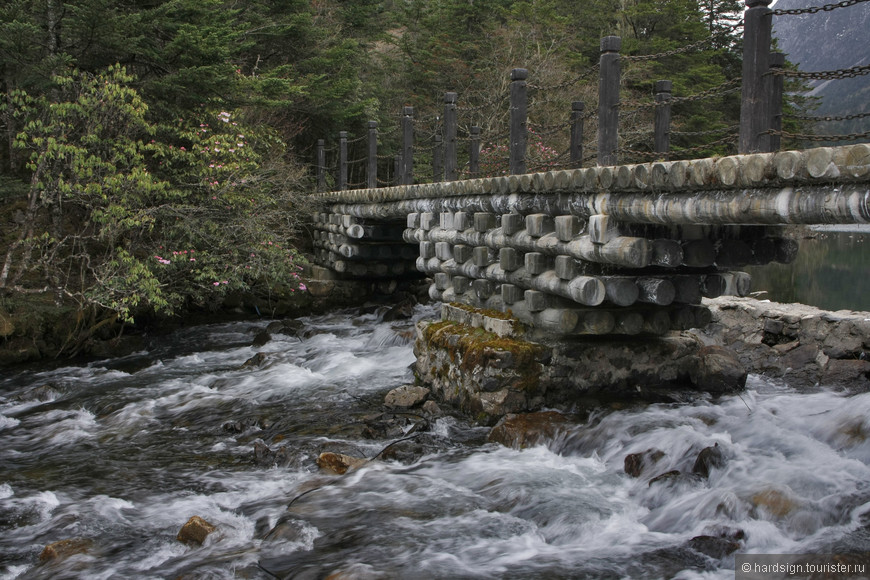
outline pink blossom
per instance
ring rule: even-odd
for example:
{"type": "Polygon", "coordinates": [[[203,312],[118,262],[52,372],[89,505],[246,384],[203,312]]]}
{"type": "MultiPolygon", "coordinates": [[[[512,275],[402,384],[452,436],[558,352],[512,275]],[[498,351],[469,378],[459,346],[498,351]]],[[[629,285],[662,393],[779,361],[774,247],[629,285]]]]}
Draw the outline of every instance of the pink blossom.
{"type": "Polygon", "coordinates": [[[305,291],[303,290],[307,290],[307,288],[305,284],[301,283],[299,285],[299,289],[305,291]]]}

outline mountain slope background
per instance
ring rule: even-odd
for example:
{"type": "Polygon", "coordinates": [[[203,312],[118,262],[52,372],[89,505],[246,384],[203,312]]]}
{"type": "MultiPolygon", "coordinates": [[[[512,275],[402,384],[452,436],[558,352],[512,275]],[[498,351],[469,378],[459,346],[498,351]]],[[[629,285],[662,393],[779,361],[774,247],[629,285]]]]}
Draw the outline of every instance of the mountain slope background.
{"type": "MultiPolygon", "coordinates": [[[[870,65],[870,2],[860,2],[851,6],[811,14],[774,16],[773,27],[778,46],[801,71],[828,71],[870,65]]],[[[870,74],[851,78],[826,81],[812,81],[809,96],[820,97],[819,105],[815,114],[821,116],[846,116],[870,112],[870,74]]],[[[870,131],[870,117],[857,119],[819,123],[814,129],[819,135],[864,133],[870,131]]],[[[773,8],[777,10],[790,10],[822,5],[818,0],[779,0],[773,8]]],[[[859,141],[870,142],[870,137],[859,141]]]]}

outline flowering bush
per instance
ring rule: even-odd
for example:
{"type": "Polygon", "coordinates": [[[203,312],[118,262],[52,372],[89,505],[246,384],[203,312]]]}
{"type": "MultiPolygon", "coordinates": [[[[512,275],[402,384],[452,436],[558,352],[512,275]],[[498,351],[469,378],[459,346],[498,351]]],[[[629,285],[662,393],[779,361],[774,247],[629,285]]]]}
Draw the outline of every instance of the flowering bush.
{"type": "Polygon", "coordinates": [[[31,185],[24,224],[7,252],[0,276],[0,287],[20,288],[19,284],[42,280],[62,296],[75,299],[82,306],[102,307],[128,320],[141,311],[173,313],[188,305],[218,305],[227,292],[268,286],[269,291],[300,289],[300,258],[288,243],[296,227],[294,210],[299,208],[292,189],[302,171],[283,161],[284,145],[270,130],[245,124],[242,113],[203,106],[196,119],[179,119],[171,126],[155,126],[146,120],[147,106],[129,85],[133,78],[117,65],[101,75],[76,73],[57,78],[57,100],[33,99],[22,93],[9,94],[13,115],[25,121],[14,145],[30,152],[31,185]]]}

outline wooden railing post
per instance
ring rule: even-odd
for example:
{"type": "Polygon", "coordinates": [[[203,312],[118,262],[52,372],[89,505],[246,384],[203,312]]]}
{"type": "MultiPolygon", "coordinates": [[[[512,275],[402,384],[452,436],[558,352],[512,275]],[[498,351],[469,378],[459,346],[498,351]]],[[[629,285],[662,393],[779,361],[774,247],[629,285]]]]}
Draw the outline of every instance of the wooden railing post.
{"type": "MultiPolygon", "coordinates": [[[[779,151],[781,146],[781,137],[783,108],[784,76],[777,74],[772,74],[767,77],[771,85],[770,94],[771,99],[769,104],[770,120],[770,128],[772,132],[769,136],[769,151],[774,152],[779,151]]],[[[770,71],[781,70],[785,65],[785,54],[778,52],[772,52],[770,55],[770,71]]]]}
{"type": "Polygon", "coordinates": [[[339,131],[339,170],[338,189],[342,191],[347,190],[348,174],[347,136],[348,135],[347,131],[339,131]]]}
{"type": "Polygon", "coordinates": [[[526,80],[529,73],[526,69],[518,68],[511,71],[510,99],[510,144],[509,153],[511,174],[526,174],[526,163],[525,159],[527,146],[527,87],[526,80]]]}
{"type": "Polygon", "coordinates": [[[446,92],[444,98],[444,117],[443,136],[445,151],[444,168],[445,173],[444,178],[447,181],[455,181],[457,178],[457,112],[456,108],[457,94],[454,92],[446,92]]]}
{"type": "Polygon", "coordinates": [[[402,129],[403,140],[402,151],[402,163],[400,184],[409,185],[413,183],[413,119],[414,107],[407,106],[403,108],[402,129]]]}
{"type": "Polygon", "coordinates": [[[766,87],[765,76],[769,69],[769,58],[771,38],[772,18],[769,6],[771,0],[746,0],[747,8],[744,13],[744,26],[742,80],[742,93],[738,153],[743,154],[770,151],[770,137],[766,132],[770,127],[770,116],[768,112],[770,96],[764,92],[766,87]]]}
{"type": "Polygon", "coordinates": [[[671,105],[670,103],[673,83],[669,80],[660,80],[655,83],[654,96],[656,105],[655,112],[654,139],[654,151],[663,155],[666,160],[669,150],[669,140],[671,116],[671,105]]]}
{"type": "Polygon", "coordinates": [[[620,76],[621,72],[619,52],[621,48],[621,38],[616,36],[608,36],[601,39],[599,69],[599,116],[598,139],[598,166],[605,166],[616,165],[618,161],[618,110],[620,91],[620,76]]]}
{"type": "Polygon", "coordinates": [[[378,134],[377,129],[378,125],[377,121],[368,121],[368,148],[367,171],[367,188],[377,188],[377,140],[378,134]]]}
{"type": "Polygon", "coordinates": [[[478,126],[471,126],[470,131],[469,168],[471,178],[475,178],[479,177],[480,171],[479,165],[480,151],[480,138],[481,128],[478,126]]]}
{"type": "Polygon", "coordinates": [[[570,159],[571,167],[578,168],[582,166],[583,156],[584,123],[585,103],[581,101],[573,101],[572,105],[570,139],[570,159]]]}
{"type": "Polygon", "coordinates": [[[443,181],[443,144],[441,135],[434,135],[434,141],[432,162],[433,174],[433,182],[438,182],[443,181]]]}
{"type": "Polygon", "coordinates": [[[324,191],[326,187],[325,174],[325,168],[326,164],[325,155],[325,139],[317,139],[317,167],[316,171],[317,175],[317,187],[318,191],[324,191]]]}

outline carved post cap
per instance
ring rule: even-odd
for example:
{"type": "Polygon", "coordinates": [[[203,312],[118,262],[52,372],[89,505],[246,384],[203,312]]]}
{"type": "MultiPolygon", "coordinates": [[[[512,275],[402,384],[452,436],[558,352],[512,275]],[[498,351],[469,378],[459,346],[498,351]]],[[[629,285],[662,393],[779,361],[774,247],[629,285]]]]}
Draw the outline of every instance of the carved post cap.
{"type": "Polygon", "coordinates": [[[339,134],[339,138],[342,139],[346,139],[348,135],[348,132],[346,131],[340,131],[339,134]]]}
{"type": "Polygon", "coordinates": [[[516,68],[511,71],[511,80],[514,81],[522,80],[526,80],[528,76],[528,70],[523,68],[516,68]]]}
{"type": "Polygon", "coordinates": [[[600,50],[602,53],[607,52],[619,52],[621,48],[621,37],[617,36],[608,36],[601,38],[600,46],[600,50]]]}
{"type": "Polygon", "coordinates": [[[785,54],[781,52],[771,52],[769,56],[769,66],[773,68],[783,68],[785,64],[785,54]]]}
{"type": "Polygon", "coordinates": [[[406,116],[413,116],[414,108],[415,107],[410,106],[407,106],[403,107],[403,114],[406,116]]]}
{"type": "Polygon", "coordinates": [[[660,80],[655,82],[654,89],[654,93],[671,93],[672,91],[673,85],[672,81],[668,80],[660,80]]]}
{"type": "Polygon", "coordinates": [[[476,136],[480,135],[481,129],[479,126],[471,126],[470,129],[470,133],[472,136],[476,136]]]}
{"type": "Polygon", "coordinates": [[[318,139],[317,141],[317,145],[321,147],[325,146],[325,139],[318,139]]]}
{"type": "Polygon", "coordinates": [[[446,92],[444,96],[444,100],[445,104],[455,104],[457,101],[457,93],[455,92],[446,92]]]}
{"type": "Polygon", "coordinates": [[[747,8],[752,8],[762,6],[766,7],[770,5],[771,0],[746,0],[746,4],[747,8]]]}
{"type": "Polygon", "coordinates": [[[585,110],[585,103],[582,101],[573,101],[572,104],[572,111],[576,111],[581,112],[585,110]]]}
{"type": "Polygon", "coordinates": [[[379,122],[370,120],[369,122],[368,120],[368,128],[371,129],[375,129],[378,127],[378,123],[379,122]]]}

